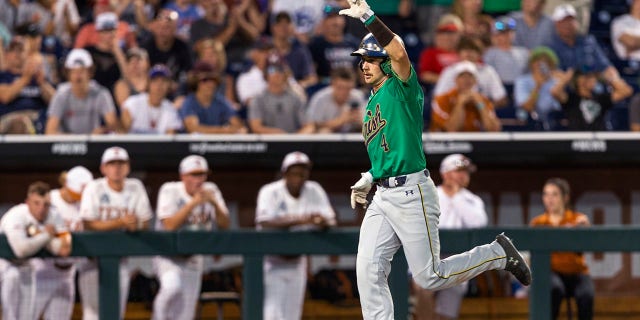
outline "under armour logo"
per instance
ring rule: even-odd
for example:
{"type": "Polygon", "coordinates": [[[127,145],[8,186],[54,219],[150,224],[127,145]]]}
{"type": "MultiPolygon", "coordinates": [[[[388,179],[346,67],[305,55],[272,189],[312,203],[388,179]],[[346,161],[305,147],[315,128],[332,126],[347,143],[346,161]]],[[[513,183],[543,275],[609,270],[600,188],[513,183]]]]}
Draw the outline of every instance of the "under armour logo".
{"type": "Polygon", "coordinates": [[[509,257],[508,261],[509,263],[514,265],[518,265],[519,261],[513,258],[514,257],[509,257]]]}
{"type": "Polygon", "coordinates": [[[413,193],[414,195],[413,190],[406,190],[405,192],[405,196],[408,196],[409,194],[413,195],[413,193]]]}

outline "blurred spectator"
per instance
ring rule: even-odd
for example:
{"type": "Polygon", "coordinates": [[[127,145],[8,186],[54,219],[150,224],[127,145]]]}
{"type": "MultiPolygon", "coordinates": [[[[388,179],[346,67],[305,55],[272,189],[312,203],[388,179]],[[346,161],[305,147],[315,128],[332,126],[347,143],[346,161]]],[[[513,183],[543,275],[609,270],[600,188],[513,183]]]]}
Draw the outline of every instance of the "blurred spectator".
{"type": "Polygon", "coordinates": [[[63,47],[68,48],[73,47],[73,39],[78,31],[79,26],[81,21],[75,1],[71,0],[55,0],[53,6],[53,33],[62,43],[63,47]]]}
{"type": "Polygon", "coordinates": [[[555,32],[550,40],[550,47],[558,56],[560,69],[565,70],[572,68],[575,70],[586,67],[597,72],[601,72],[608,68],[618,73],[611,63],[593,35],[580,35],[576,18],[576,11],[573,6],[567,4],[557,7],[554,11],[552,18],[555,23],[555,32]]]}
{"type": "Polygon", "coordinates": [[[125,100],[130,96],[145,92],[147,91],[148,82],[149,58],[146,50],[139,48],[132,48],[127,51],[126,65],[120,79],[114,84],[114,96],[117,107],[122,107],[125,100]]]}
{"type": "Polygon", "coordinates": [[[359,132],[362,130],[363,112],[366,102],[362,91],[356,89],[356,74],[349,68],[337,68],[332,71],[330,86],[317,91],[311,98],[307,110],[307,120],[315,124],[318,132],[322,133],[345,132],[359,132]]]}
{"type": "Polygon", "coordinates": [[[42,64],[42,60],[34,59],[26,59],[23,42],[19,37],[15,37],[6,49],[5,56],[7,67],[5,71],[0,72],[0,133],[21,134],[43,133],[44,129],[42,120],[48,105],[55,91],[52,85],[46,81],[42,64]]]}
{"type": "Polygon", "coordinates": [[[155,65],[149,72],[149,79],[148,92],[134,95],[130,97],[124,102],[121,114],[121,122],[125,132],[134,133],[169,134],[173,133],[182,127],[178,114],[172,103],[166,98],[171,83],[170,72],[166,66],[162,65],[155,65]]]}
{"type": "Polygon", "coordinates": [[[0,23],[1,21],[12,34],[14,30],[18,24],[17,20],[18,12],[18,7],[23,0],[0,0],[0,23]]]}
{"type": "Polygon", "coordinates": [[[561,110],[560,105],[551,94],[551,89],[555,83],[553,75],[557,70],[558,59],[555,53],[547,47],[537,47],[532,50],[529,58],[528,67],[530,72],[520,76],[516,79],[514,87],[514,98],[515,106],[529,115],[531,119],[540,122],[544,130],[553,130],[558,129],[558,124],[554,123],[554,119],[549,118],[551,112],[561,110]]]}
{"type": "Polygon", "coordinates": [[[179,83],[185,73],[192,68],[191,52],[186,42],[180,39],[175,36],[177,25],[178,14],[174,11],[164,9],[160,11],[150,27],[153,35],[142,46],[148,53],[151,65],[160,64],[166,65],[172,71],[172,79],[179,83]]]}
{"type": "Polygon", "coordinates": [[[178,13],[177,26],[176,31],[176,35],[184,41],[189,41],[190,37],[190,32],[193,22],[199,19],[203,16],[203,13],[197,5],[192,2],[196,1],[188,0],[170,0],[165,6],[165,8],[173,11],[178,13]]]}
{"type": "Polygon", "coordinates": [[[568,129],[574,131],[602,131],[607,130],[605,117],[608,110],[612,108],[614,104],[628,97],[633,93],[633,89],[621,78],[615,70],[609,69],[604,73],[604,80],[606,85],[599,83],[597,72],[584,68],[574,71],[573,68],[558,74],[556,84],[551,88],[551,93],[560,103],[568,121],[568,129]]]}
{"type": "Polygon", "coordinates": [[[490,37],[493,20],[490,16],[482,13],[483,0],[454,0],[452,6],[452,13],[458,16],[462,20],[464,27],[464,34],[481,41],[484,46],[488,46],[491,44],[490,37]]]}
{"type": "Polygon", "coordinates": [[[578,24],[578,32],[581,34],[588,34],[590,24],[590,20],[592,12],[594,0],[545,0],[545,4],[543,10],[546,15],[551,16],[556,8],[563,6],[569,5],[573,6],[576,12],[576,17],[578,24]]]}
{"type": "Polygon", "coordinates": [[[525,47],[529,49],[548,44],[549,40],[554,32],[554,25],[552,20],[542,12],[542,9],[546,0],[521,0],[521,11],[514,12],[510,15],[516,22],[514,45],[525,47]]]}
{"type": "Polygon", "coordinates": [[[527,62],[529,55],[529,51],[526,47],[514,46],[512,44],[515,34],[516,23],[514,19],[507,17],[500,17],[493,23],[491,39],[493,45],[487,49],[483,56],[484,63],[493,67],[498,74],[503,84],[508,85],[513,85],[517,77],[525,73],[527,66],[527,62]]]}
{"type": "MultiPolygon", "coordinates": [[[[488,218],[483,200],[466,188],[470,185],[471,174],[476,171],[476,167],[470,159],[461,154],[452,154],[445,157],[442,161],[439,169],[442,179],[442,184],[437,187],[440,211],[439,229],[464,229],[485,228],[488,223],[488,218]]],[[[436,316],[432,318],[441,320],[458,319],[462,302],[468,290],[468,280],[453,287],[435,291],[434,296],[435,300],[434,307],[436,316]]],[[[419,287],[414,282],[414,287],[418,292],[418,300],[428,294],[423,291],[429,291],[419,287]]],[[[429,310],[415,310],[421,314],[429,312],[429,310]]],[[[422,301],[418,301],[417,308],[422,308],[422,301]]],[[[446,258],[448,254],[444,253],[442,259],[446,258]]]]}
{"type": "Polygon", "coordinates": [[[477,67],[474,63],[467,61],[463,61],[451,67],[452,73],[455,78],[455,87],[448,92],[442,95],[435,96],[432,105],[432,113],[430,131],[458,132],[465,131],[501,131],[501,125],[499,120],[495,114],[493,105],[489,99],[478,92],[475,88],[478,77],[477,67]]]}
{"type": "Polygon", "coordinates": [[[630,13],[616,17],[611,24],[611,39],[613,47],[618,58],[624,60],[640,60],[640,0],[630,0],[626,2],[630,3],[630,13]]]}
{"type": "Polygon", "coordinates": [[[309,43],[309,42],[317,27],[322,22],[325,6],[325,1],[309,0],[273,0],[271,6],[271,13],[275,15],[280,12],[284,11],[288,12],[292,19],[296,36],[302,43],[309,43]]]}
{"type": "MultiPolygon", "coordinates": [[[[203,38],[197,42],[194,48],[198,61],[203,61],[212,65],[214,69],[221,75],[221,81],[219,91],[223,92],[225,96],[233,105],[234,109],[240,109],[236,104],[235,78],[230,74],[226,72],[228,64],[225,49],[222,43],[211,38],[203,38]]],[[[174,100],[174,104],[180,100],[178,98],[174,100]]]]}
{"type": "Polygon", "coordinates": [[[253,133],[263,134],[278,133],[313,133],[315,130],[313,123],[308,121],[305,116],[305,107],[304,103],[297,94],[293,92],[288,82],[289,72],[287,66],[281,62],[267,64],[264,74],[267,82],[267,85],[264,91],[251,100],[248,110],[248,119],[250,128],[253,133]]]}
{"type": "Polygon", "coordinates": [[[290,15],[285,10],[276,14],[270,27],[275,51],[278,55],[284,58],[289,66],[295,79],[302,87],[306,88],[315,84],[319,81],[314,67],[314,63],[307,45],[302,43],[294,37],[294,29],[290,15]]]}
{"type": "Polygon", "coordinates": [[[26,60],[33,60],[38,61],[46,79],[53,84],[57,84],[58,80],[56,58],[49,54],[45,54],[41,52],[42,42],[42,36],[41,31],[37,25],[32,23],[26,23],[16,27],[16,35],[21,36],[24,43],[24,55],[26,60]]]}
{"type": "MultiPolygon", "coordinates": [[[[281,167],[282,178],[261,187],[257,197],[257,204],[255,216],[256,229],[261,230],[282,230],[297,232],[325,229],[336,225],[335,213],[329,201],[328,195],[319,183],[309,180],[312,164],[307,155],[298,151],[287,154],[284,158],[281,167]]],[[[264,259],[264,296],[263,309],[264,319],[293,320],[301,319],[307,283],[308,261],[305,255],[266,255],[264,259]]]]}
{"type": "Polygon", "coordinates": [[[414,0],[388,0],[384,1],[370,1],[371,8],[381,20],[383,20],[389,29],[399,34],[404,34],[407,28],[407,20],[414,20],[415,16],[412,15],[414,7],[413,4],[414,0]]]}
{"type": "MultiPolygon", "coordinates": [[[[551,256],[551,293],[552,305],[550,319],[558,319],[562,302],[567,297],[574,297],[577,307],[577,319],[593,319],[593,306],[595,290],[593,281],[589,274],[589,270],[582,252],[553,252],[551,256]]],[[[542,199],[545,210],[543,214],[536,216],[531,220],[530,225],[534,227],[571,228],[587,227],[591,225],[589,219],[585,214],[572,210],[570,203],[570,186],[566,180],[559,178],[551,178],[546,181],[542,191],[542,199]]]]}
{"type": "Polygon", "coordinates": [[[236,89],[239,101],[244,106],[248,106],[253,98],[265,90],[266,86],[266,82],[264,74],[270,54],[273,49],[273,44],[271,40],[265,37],[261,37],[253,44],[252,48],[249,52],[249,57],[253,65],[247,70],[238,75],[236,83],[236,89]]]}
{"type": "Polygon", "coordinates": [[[499,107],[506,105],[508,102],[508,98],[506,90],[497,73],[493,67],[485,64],[481,60],[483,53],[483,48],[472,38],[466,37],[462,37],[457,48],[458,55],[461,61],[446,68],[442,71],[433,92],[434,97],[448,92],[454,87],[456,82],[455,66],[460,63],[466,61],[472,62],[476,65],[477,71],[477,81],[478,91],[483,95],[489,98],[492,102],[494,106],[499,107]]]}
{"type": "Polygon", "coordinates": [[[217,88],[220,84],[221,79],[218,71],[214,69],[212,65],[206,62],[197,62],[189,77],[189,83],[195,90],[185,98],[180,109],[180,115],[183,121],[186,131],[190,133],[246,133],[247,130],[231,104],[217,88]]]}
{"type": "MultiPolygon", "coordinates": [[[[95,45],[99,42],[99,32],[96,28],[96,24],[95,21],[86,24],[80,28],[75,40],[74,47],[77,48],[84,48],[88,46],[95,45]]],[[[135,35],[132,30],[130,30],[128,23],[118,20],[116,30],[116,36],[119,46],[126,48],[132,48],[137,46],[137,43],[135,35]]],[[[93,16],[96,20],[100,14],[108,12],[113,13],[113,9],[109,0],[97,0],[94,5],[93,10],[93,16]]]]}
{"type": "Polygon", "coordinates": [[[121,77],[126,68],[126,59],[115,33],[118,21],[116,14],[112,12],[107,12],[99,14],[96,18],[95,28],[98,33],[98,37],[96,43],[85,48],[92,56],[95,65],[93,78],[101,85],[113,92],[115,84],[121,77]]]}
{"type": "Polygon", "coordinates": [[[72,49],[68,55],[64,64],[69,80],[58,87],[50,103],[48,111],[48,117],[45,130],[46,134],[70,133],[79,134],[101,134],[115,131],[119,125],[113,100],[108,90],[97,83],[92,77],[93,62],[89,53],[83,49],[72,49]]]}
{"type": "Polygon", "coordinates": [[[18,5],[17,25],[26,24],[35,24],[44,36],[53,34],[54,25],[53,16],[54,15],[53,8],[54,0],[35,0],[33,1],[23,1],[18,5]]]}
{"type": "Polygon", "coordinates": [[[122,21],[127,22],[132,32],[138,34],[146,28],[150,20],[152,20],[156,13],[159,5],[160,0],[119,0],[114,3],[114,11],[122,21]]]}
{"type": "Polygon", "coordinates": [[[204,11],[203,17],[193,22],[190,34],[190,43],[193,47],[199,41],[205,38],[211,38],[225,45],[229,42],[231,38],[235,33],[237,29],[237,20],[233,14],[231,14],[229,9],[223,0],[201,0],[200,3],[204,11]]]}
{"type": "Polygon", "coordinates": [[[423,50],[420,56],[419,63],[419,75],[421,82],[432,85],[435,85],[441,73],[444,68],[459,61],[459,57],[456,49],[458,45],[463,28],[462,22],[458,16],[451,14],[445,14],[440,18],[435,32],[434,45],[423,50]]]}
{"type": "Polygon", "coordinates": [[[346,17],[338,14],[342,7],[331,5],[325,10],[324,18],[321,23],[320,33],[312,38],[309,44],[309,48],[314,62],[316,66],[316,72],[321,82],[328,83],[330,79],[330,74],[333,69],[340,67],[348,67],[355,68],[357,61],[356,57],[351,56],[351,52],[357,50],[359,46],[359,40],[350,35],[344,33],[345,21],[346,17]]]}
{"type": "Polygon", "coordinates": [[[415,0],[417,19],[418,23],[417,24],[422,42],[429,45],[434,46],[434,41],[435,33],[441,17],[450,12],[453,0],[415,0]]]}
{"type": "Polygon", "coordinates": [[[245,58],[247,53],[251,46],[260,36],[266,29],[268,13],[266,5],[260,6],[258,2],[254,0],[238,0],[234,1],[226,0],[227,3],[230,7],[230,13],[236,21],[237,27],[229,42],[225,44],[229,67],[229,72],[234,76],[240,73],[245,67],[245,58]]]}

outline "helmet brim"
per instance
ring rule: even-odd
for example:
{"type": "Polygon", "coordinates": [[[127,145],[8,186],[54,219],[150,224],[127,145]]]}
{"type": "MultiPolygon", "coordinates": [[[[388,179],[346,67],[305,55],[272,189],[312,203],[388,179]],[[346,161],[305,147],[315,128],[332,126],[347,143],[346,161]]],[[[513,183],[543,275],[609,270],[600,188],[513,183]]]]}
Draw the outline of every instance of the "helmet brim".
{"type": "Polygon", "coordinates": [[[368,57],[377,58],[386,58],[389,56],[385,53],[381,53],[383,52],[369,50],[362,48],[361,48],[349,54],[352,56],[368,57]]]}

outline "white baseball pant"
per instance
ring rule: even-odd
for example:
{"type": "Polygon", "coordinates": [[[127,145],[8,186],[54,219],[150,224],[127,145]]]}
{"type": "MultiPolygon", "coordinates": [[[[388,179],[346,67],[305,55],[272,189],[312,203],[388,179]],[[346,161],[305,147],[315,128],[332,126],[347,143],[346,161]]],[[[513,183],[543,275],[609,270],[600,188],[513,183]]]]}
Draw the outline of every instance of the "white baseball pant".
{"type": "Polygon", "coordinates": [[[34,306],[34,319],[40,319],[41,315],[46,320],[71,319],[72,315],[75,296],[75,266],[71,266],[67,269],[61,269],[55,266],[54,261],[44,261],[42,264],[35,267],[34,276],[34,290],[33,294],[34,306]]]}
{"type": "Polygon", "coordinates": [[[2,276],[1,292],[2,306],[2,319],[9,320],[15,320],[32,319],[33,301],[32,299],[33,271],[28,261],[26,261],[19,265],[0,258],[0,269],[2,276]]]}
{"type": "MultiPolygon", "coordinates": [[[[78,284],[80,297],[82,301],[83,320],[99,320],[99,272],[96,260],[87,260],[78,266],[78,284]]],[[[123,258],[120,262],[119,274],[120,286],[120,319],[124,318],[130,283],[130,272],[126,258],[123,258]]]]}
{"type": "Polygon", "coordinates": [[[364,319],[393,319],[394,314],[392,299],[387,280],[391,267],[391,260],[398,249],[402,246],[410,269],[416,283],[423,288],[433,290],[447,288],[468,280],[487,270],[503,269],[506,263],[505,252],[497,242],[473,248],[472,250],[440,260],[440,243],[438,230],[439,212],[439,204],[436,187],[430,178],[421,171],[406,176],[406,182],[402,186],[386,188],[379,185],[371,204],[368,208],[361,226],[356,266],[358,286],[364,319]]]}
{"type": "Polygon", "coordinates": [[[264,271],[264,293],[263,320],[301,320],[307,280],[307,258],[303,256],[296,259],[284,259],[274,256],[265,256],[264,271]]]}
{"type": "Polygon", "coordinates": [[[184,258],[174,257],[154,257],[153,263],[160,283],[160,288],[154,300],[153,307],[153,320],[170,320],[174,319],[189,320],[194,319],[197,302],[201,287],[203,264],[203,258],[200,254],[184,258]]]}

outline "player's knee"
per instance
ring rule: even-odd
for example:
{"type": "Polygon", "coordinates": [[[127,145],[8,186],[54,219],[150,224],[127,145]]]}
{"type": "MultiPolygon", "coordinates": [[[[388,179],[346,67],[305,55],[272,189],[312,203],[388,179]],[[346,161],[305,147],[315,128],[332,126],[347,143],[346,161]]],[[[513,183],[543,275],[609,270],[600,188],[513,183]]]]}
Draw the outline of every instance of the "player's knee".
{"type": "Polygon", "coordinates": [[[436,274],[431,272],[427,272],[427,270],[423,270],[423,271],[417,274],[414,274],[414,280],[418,286],[419,286],[424,289],[433,289],[436,285],[437,283],[440,279],[436,274]]]}

